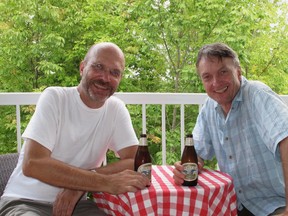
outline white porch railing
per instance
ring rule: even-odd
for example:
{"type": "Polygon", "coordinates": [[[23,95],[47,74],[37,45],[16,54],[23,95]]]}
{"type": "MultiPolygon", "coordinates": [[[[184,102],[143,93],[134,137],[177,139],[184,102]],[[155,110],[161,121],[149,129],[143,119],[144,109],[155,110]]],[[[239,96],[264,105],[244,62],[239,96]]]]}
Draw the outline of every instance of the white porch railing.
{"type": "MultiPolygon", "coordinates": [[[[162,164],[166,164],[166,122],[165,118],[166,114],[166,105],[180,105],[180,114],[181,118],[180,120],[181,124],[180,128],[181,132],[181,153],[184,147],[184,141],[185,135],[184,120],[185,112],[184,105],[198,105],[200,110],[207,97],[207,95],[203,93],[116,93],[115,95],[121,99],[127,104],[136,105],[142,105],[142,132],[146,134],[146,104],[157,104],[162,106],[162,113],[161,111],[162,119],[162,164]]],[[[21,132],[20,105],[34,105],[36,104],[41,93],[30,93],[0,93],[0,105],[12,105],[16,106],[17,135],[17,148],[19,152],[21,148],[21,132]]],[[[288,95],[280,95],[285,102],[288,106],[288,95]]]]}

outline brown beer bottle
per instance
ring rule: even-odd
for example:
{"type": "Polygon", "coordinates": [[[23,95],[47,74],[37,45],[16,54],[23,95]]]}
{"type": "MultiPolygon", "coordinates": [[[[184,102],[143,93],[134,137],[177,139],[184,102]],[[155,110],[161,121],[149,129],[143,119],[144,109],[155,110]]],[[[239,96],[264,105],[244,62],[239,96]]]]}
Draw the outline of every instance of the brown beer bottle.
{"type": "Polygon", "coordinates": [[[134,165],[134,170],[143,174],[144,175],[145,175],[151,180],[152,162],[147,143],[147,138],[146,134],[141,134],[140,137],[138,149],[135,156],[134,165]]]}
{"type": "Polygon", "coordinates": [[[184,183],[181,185],[186,186],[196,186],[198,181],[198,160],[196,152],[194,146],[193,136],[194,135],[190,134],[186,136],[185,143],[185,147],[182,154],[181,163],[184,167],[183,173],[185,174],[184,183]]]}

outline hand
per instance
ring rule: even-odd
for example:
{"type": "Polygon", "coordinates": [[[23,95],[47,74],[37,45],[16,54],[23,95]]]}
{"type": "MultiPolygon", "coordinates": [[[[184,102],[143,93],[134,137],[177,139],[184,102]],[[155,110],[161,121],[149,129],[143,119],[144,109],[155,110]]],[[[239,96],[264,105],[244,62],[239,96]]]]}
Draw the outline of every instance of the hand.
{"type": "Polygon", "coordinates": [[[107,182],[107,190],[104,190],[109,193],[114,194],[120,194],[128,192],[135,192],[140,189],[143,189],[151,184],[149,179],[145,176],[137,172],[130,170],[124,170],[124,171],[114,174],[108,175],[107,182]]]}
{"type": "Polygon", "coordinates": [[[180,185],[182,185],[183,184],[185,175],[181,172],[184,170],[184,167],[182,166],[180,161],[177,162],[176,161],[174,165],[175,167],[173,171],[173,175],[174,173],[173,177],[175,184],[180,185]]]}
{"type": "Polygon", "coordinates": [[[198,157],[198,168],[199,172],[203,169],[204,165],[204,160],[202,158],[198,157]]]}
{"type": "MultiPolygon", "coordinates": [[[[178,162],[175,162],[174,167],[175,165],[175,169],[173,171],[174,176],[173,174],[173,176],[175,184],[180,185],[182,185],[183,184],[185,175],[181,172],[184,170],[184,167],[182,166],[180,161],[176,161],[178,162]]],[[[204,164],[203,160],[198,158],[198,168],[199,172],[200,172],[204,165],[204,164]]]]}
{"type": "Polygon", "coordinates": [[[67,189],[64,189],[57,195],[56,199],[53,204],[53,215],[56,216],[71,216],[77,203],[84,193],[83,191],[79,191],[67,189]]]}

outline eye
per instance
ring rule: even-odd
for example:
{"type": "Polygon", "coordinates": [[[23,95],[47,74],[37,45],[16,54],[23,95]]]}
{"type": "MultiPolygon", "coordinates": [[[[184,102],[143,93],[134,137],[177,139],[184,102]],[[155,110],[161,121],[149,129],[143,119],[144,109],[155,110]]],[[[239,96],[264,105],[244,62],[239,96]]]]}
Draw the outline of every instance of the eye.
{"type": "Polygon", "coordinates": [[[104,66],[101,64],[93,64],[93,68],[97,70],[103,70],[104,66]]]}
{"type": "Polygon", "coordinates": [[[121,73],[119,70],[110,70],[110,73],[112,76],[117,78],[120,77],[121,73]]]}
{"type": "Polygon", "coordinates": [[[211,76],[207,75],[204,75],[200,78],[202,78],[202,80],[206,82],[210,80],[211,76]]]}

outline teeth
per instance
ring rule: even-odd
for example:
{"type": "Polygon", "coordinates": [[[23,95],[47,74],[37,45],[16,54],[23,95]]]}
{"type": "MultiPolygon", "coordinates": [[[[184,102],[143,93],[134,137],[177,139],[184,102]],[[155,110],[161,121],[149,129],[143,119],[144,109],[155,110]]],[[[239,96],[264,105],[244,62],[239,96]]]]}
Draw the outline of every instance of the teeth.
{"type": "Polygon", "coordinates": [[[227,86],[224,88],[216,91],[214,92],[221,93],[222,93],[226,91],[228,87],[227,86]]]}
{"type": "Polygon", "coordinates": [[[94,83],[94,86],[97,88],[105,90],[107,89],[107,87],[100,85],[99,85],[96,83],[94,83]]]}

